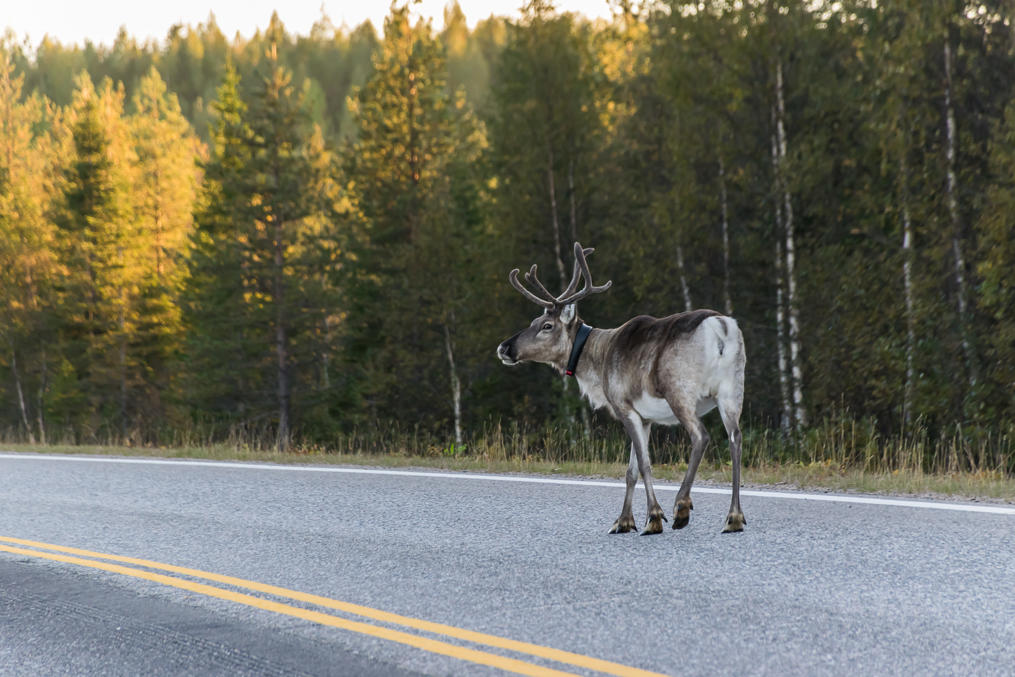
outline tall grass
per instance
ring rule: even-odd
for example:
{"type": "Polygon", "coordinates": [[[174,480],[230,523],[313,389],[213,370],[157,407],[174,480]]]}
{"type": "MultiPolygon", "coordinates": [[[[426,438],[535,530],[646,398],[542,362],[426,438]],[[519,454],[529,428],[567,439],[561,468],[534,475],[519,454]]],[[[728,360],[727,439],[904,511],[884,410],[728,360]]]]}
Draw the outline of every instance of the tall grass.
{"type": "MultiPolygon", "coordinates": [[[[966,473],[1015,477],[1015,422],[995,429],[955,425],[937,431],[921,423],[889,436],[880,431],[876,420],[841,415],[824,419],[799,434],[787,436],[777,429],[744,423],[742,464],[749,469],[783,465],[822,466],[863,473],[953,474],[966,473]]],[[[376,423],[319,441],[295,440],[289,453],[318,455],[470,458],[489,461],[601,464],[627,463],[630,444],[619,423],[594,416],[589,429],[580,423],[533,425],[517,421],[490,421],[470,433],[462,446],[454,444],[451,436],[425,426],[376,423]]],[[[58,431],[49,436],[49,443],[184,449],[218,449],[218,455],[276,452],[277,442],[270,426],[215,425],[210,423],[167,430],[134,439],[157,439],[157,443],[142,444],[110,435],[108,439],[83,439],[58,431]]],[[[678,428],[654,427],[650,444],[655,465],[685,465],[690,451],[687,433],[678,428]]],[[[720,469],[731,461],[719,417],[710,417],[708,430],[712,438],[704,462],[720,469]]],[[[7,443],[27,442],[16,428],[0,431],[0,436],[7,443]]]]}

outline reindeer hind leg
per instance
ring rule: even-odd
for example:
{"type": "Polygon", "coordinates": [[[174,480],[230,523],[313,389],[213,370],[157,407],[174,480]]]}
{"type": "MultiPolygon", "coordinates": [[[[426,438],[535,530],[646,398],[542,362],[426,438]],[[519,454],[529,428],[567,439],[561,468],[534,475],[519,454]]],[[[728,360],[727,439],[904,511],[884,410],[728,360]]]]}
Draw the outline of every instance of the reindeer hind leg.
{"type": "Polygon", "coordinates": [[[694,509],[690,493],[703,453],[709,441],[709,436],[700,418],[696,415],[694,407],[685,405],[675,398],[667,398],[671,408],[681,424],[688,432],[691,438],[692,447],[687,469],[675,499],[672,529],[682,529],[689,523],[690,511],[694,509]]]}
{"type": "Polygon", "coordinates": [[[746,521],[740,505],[740,484],[742,445],[742,436],[739,424],[739,418],[741,406],[737,398],[720,396],[719,401],[720,414],[728,435],[730,450],[732,470],[732,495],[730,509],[722,533],[742,532],[746,521]]]}
{"type": "Polygon", "coordinates": [[[730,461],[733,467],[733,496],[730,500],[730,513],[726,518],[726,525],[723,529],[724,535],[744,530],[744,525],[748,523],[744,518],[744,513],[740,506],[740,464],[743,440],[743,436],[740,431],[740,413],[743,408],[744,398],[744,363],[743,350],[741,349],[738,359],[736,378],[726,387],[719,390],[719,414],[723,419],[723,424],[730,441],[730,461]]]}

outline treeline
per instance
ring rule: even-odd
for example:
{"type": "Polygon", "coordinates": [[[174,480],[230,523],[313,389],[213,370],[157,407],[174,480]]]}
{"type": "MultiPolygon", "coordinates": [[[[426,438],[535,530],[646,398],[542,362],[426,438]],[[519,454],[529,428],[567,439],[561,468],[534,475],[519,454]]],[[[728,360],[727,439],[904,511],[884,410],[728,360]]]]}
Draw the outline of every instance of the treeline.
{"type": "Polygon", "coordinates": [[[590,260],[596,279],[613,279],[614,288],[580,309],[589,324],[612,327],[632,316],[712,307],[738,317],[748,345],[747,427],[795,438],[856,423],[879,438],[994,440],[1010,470],[1015,402],[1015,90],[1015,35],[1007,3],[899,1],[773,2],[620,3],[613,21],[593,23],[533,1],[517,22],[491,17],[470,31],[457,5],[448,7],[442,32],[413,16],[411,6],[393,8],[379,37],[368,23],[348,32],[322,18],[309,36],[290,36],[276,17],[253,38],[227,40],[213,23],[172,29],[165,41],[140,45],[123,33],[112,47],[19,44],[9,33],[0,50],[0,246],[3,420],[10,437],[157,443],[194,430],[214,439],[241,432],[276,444],[323,443],[352,431],[423,431],[435,439],[467,443],[500,421],[582,435],[596,425],[570,387],[546,369],[504,369],[494,357],[496,343],[526,324],[537,311],[507,284],[506,271],[537,262],[550,288],[569,278],[572,241],[598,248],[590,260]]]}

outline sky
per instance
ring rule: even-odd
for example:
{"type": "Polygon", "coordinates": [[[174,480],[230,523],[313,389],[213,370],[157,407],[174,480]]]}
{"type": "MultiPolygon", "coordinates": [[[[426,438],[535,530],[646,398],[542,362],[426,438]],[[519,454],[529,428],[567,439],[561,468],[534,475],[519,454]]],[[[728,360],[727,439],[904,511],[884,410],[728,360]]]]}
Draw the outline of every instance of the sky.
{"type": "MultiPolygon", "coordinates": [[[[229,39],[238,31],[245,36],[251,36],[257,28],[265,28],[273,11],[277,10],[283,23],[290,34],[306,35],[323,10],[336,26],[355,27],[368,18],[380,33],[391,0],[172,0],[166,1],[136,0],[0,0],[0,31],[10,28],[19,40],[28,39],[30,45],[37,46],[45,34],[65,44],[83,44],[86,39],[96,44],[112,45],[121,26],[125,26],[128,34],[142,42],[148,39],[164,40],[172,24],[196,25],[207,21],[210,12],[214,13],[218,26],[229,39]]],[[[524,0],[458,0],[470,26],[491,15],[516,16],[524,0]]],[[[611,16],[607,0],[557,0],[554,4],[560,11],[574,11],[591,18],[611,16]]],[[[413,12],[433,18],[435,29],[442,26],[443,9],[449,0],[423,0],[413,8],[413,12]]]]}

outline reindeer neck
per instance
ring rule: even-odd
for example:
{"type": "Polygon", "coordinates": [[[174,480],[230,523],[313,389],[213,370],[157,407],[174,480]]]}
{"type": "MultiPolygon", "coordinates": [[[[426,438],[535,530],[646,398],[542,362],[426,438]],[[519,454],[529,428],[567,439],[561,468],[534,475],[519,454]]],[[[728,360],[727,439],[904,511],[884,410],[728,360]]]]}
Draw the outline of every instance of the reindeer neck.
{"type": "Polygon", "coordinates": [[[578,364],[581,357],[587,340],[593,328],[579,320],[577,330],[572,345],[568,361],[563,372],[567,376],[574,376],[578,364]]]}

